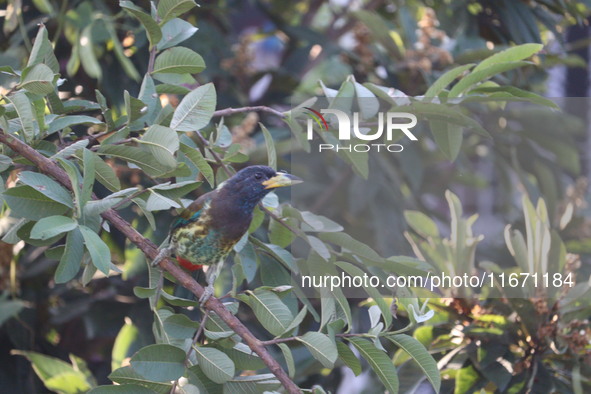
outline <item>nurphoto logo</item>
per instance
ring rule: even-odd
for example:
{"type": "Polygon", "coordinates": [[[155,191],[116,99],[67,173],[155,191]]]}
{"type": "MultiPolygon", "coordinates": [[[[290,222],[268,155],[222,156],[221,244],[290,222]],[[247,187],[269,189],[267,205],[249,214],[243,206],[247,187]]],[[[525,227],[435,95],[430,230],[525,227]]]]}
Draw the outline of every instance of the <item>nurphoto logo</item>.
{"type": "Polygon", "coordinates": [[[314,132],[314,123],[318,126],[321,133],[330,131],[329,125],[333,123],[327,121],[325,115],[333,115],[338,124],[338,143],[322,143],[318,145],[319,152],[327,150],[356,152],[385,151],[396,153],[403,151],[403,145],[389,142],[395,138],[399,139],[401,132],[412,141],[417,141],[417,137],[409,130],[417,125],[417,119],[415,115],[404,112],[378,112],[377,117],[377,130],[373,131],[368,124],[360,124],[360,116],[358,112],[353,112],[352,120],[346,112],[336,109],[322,109],[318,111],[308,107],[304,108],[308,110],[307,129],[307,139],[312,141],[314,132]],[[375,141],[382,139],[385,134],[385,142],[379,143],[351,143],[352,138],[363,141],[375,141]]]}

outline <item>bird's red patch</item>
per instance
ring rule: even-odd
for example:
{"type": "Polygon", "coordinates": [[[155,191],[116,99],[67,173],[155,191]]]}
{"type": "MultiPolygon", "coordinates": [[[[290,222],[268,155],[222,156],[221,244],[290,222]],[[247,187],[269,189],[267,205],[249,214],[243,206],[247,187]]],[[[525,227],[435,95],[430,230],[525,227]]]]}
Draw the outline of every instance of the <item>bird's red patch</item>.
{"type": "Polygon", "coordinates": [[[180,257],[177,257],[177,262],[178,260],[179,265],[186,269],[190,271],[194,271],[202,269],[202,265],[197,264],[193,264],[193,263],[187,260],[180,257]]]}

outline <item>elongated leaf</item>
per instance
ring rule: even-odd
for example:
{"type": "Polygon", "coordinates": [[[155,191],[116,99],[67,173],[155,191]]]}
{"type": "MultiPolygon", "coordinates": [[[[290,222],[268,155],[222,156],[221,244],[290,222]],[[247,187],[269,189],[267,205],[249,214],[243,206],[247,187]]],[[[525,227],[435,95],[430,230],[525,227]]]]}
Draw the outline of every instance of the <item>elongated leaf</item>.
{"type": "Polygon", "coordinates": [[[538,52],[543,48],[543,44],[531,43],[516,46],[497,53],[483,60],[474,68],[473,72],[483,70],[495,64],[520,61],[528,58],[538,52]]]}
{"type": "Polygon", "coordinates": [[[265,126],[261,122],[259,124],[263,133],[266,145],[268,158],[268,166],[276,170],[277,168],[277,156],[273,138],[271,134],[265,126]]]}
{"type": "Polygon", "coordinates": [[[19,91],[10,96],[5,99],[13,104],[18,116],[18,125],[22,133],[22,138],[25,142],[34,140],[35,132],[33,121],[34,117],[31,103],[26,95],[23,91],[19,91]]]}
{"type": "Polygon", "coordinates": [[[282,352],[283,355],[286,362],[288,373],[291,379],[294,377],[296,372],[294,359],[291,351],[288,345],[284,343],[279,343],[278,346],[282,352]]]}
{"type": "Polygon", "coordinates": [[[59,73],[59,64],[54,54],[51,42],[49,41],[47,29],[42,23],[41,25],[35,39],[33,47],[31,51],[27,65],[29,67],[43,62],[46,65],[55,73],[59,73]]]}
{"type": "Polygon", "coordinates": [[[350,348],[344,342],[337,341],[336,346],[337,344],[338,355],[339,359],[348,367],[349,367],[357,377],[362,371],[361,363],[350,348]]]}
{"type": "Polygon", "coordinates": [[[43,174],[27,171],[19,173],[19,181],[26,185],[30,186],[54,201],[58,202],[71,208],[73,207],[73,203],[72,198],[69,192],[55,181],[47,176],[43,174]]]}
{"type": "Polygon", "coordinates": [[[162,32],[158,24],[149,14],[145,12],[140,8],[135,5],[130,1],[120,1],[119,3],[120,7],[124,9],[138,19],[143,26],[146,31],[150,45],[149,50],[162,39],[162,32]]]}
{"type": "Polygon", "coordinates": [[[148,147],[153,156],[161,163],[167,167],[175,168],[177,162],[174,155],[179,148],[179,138],[177,133],[173,130],[171,128],[159,125],[153,125],[148,128],[140,142],[148,147]]]}
{"type": "Polygon", "coordinates": [[[29,186],[17,186],[4,191],[3,196],[5,201],[14,213],[21,217],[37,221],[49,215],[61,215],[67,211],[68,207],[51,199],[37,190],[29,186]]]}
{"type": "Polygon", "coordinates": [[[122,387],[127,387],[127,385],[140,385],[149,389],[154,393],[163,394],[169,393],[172,386],[170,382],[163,382],[163,383],[151,381],[137,372],[130,366],[115,369],[109,376],[112,381],[122,385],[122,387]]]}
{"type": "Polygon", "coordinates": [[[348,234],[340,232],[335,233],[321,233],[318,237],[324,241],[333,243],[342,247],[361,257],[369,259],[375,261],[382,261],[383,259],[372,249],[368,246],[356,240],[348,234]]]}
{"type": "Polygon", "coordinates": [[[380,380],[390,393],[398,393],[399,382],[396,369],[392,361],[386,353],[379,349],[371,342],[365,339],[353,337],[346,339],[352,343],[362,356],[369,364],[380,380]]]}
{"type": "Polygon", "coordinates": [[[56,391],[60,393],[73,394],[87,391],[91,388],[83,372],[77,370],[71,365],[59,359],[34,352],[28,351],[21,351],[13,350],[12,354],[25,356],[32,364],[37,375],[49,390],[56,391]]]}
{"type": "Polygon", "coordinates": [[[47,239],[72,230],[76,228],[78,224],[74,219],[63,216],[49,216],[38,221],[33,227],[30,234],[31,238],[40,239],[47,239]]]}
{"type": "Polygon", "coordinates": [[[164,51],[157,57],[155,61],[153,74],[164,73],[170,73],[181,74],[188,73],[192,74],[202,72],[205,68],[205,63],[202,57],[197,53],[185,47],[174,47],[164,51]]]}
{"type": "Polygon", "coordinates": [[[54,74],[52,70],[45,64],[40,63],[33,66],[29,69],[24,69],[19,87],[23,88],[28,91],[35,94],[44,96],[54,91],[55,87],[53,84],[54,74]]]}
{"type": "Polygon", "coordinates": [[[86,226],[79,226],[80,230],[84,239],[85,246],[91,257],[94,266],[106,275],[108,276],[111,262],[111,256],[109,248],[99,236],[99,235],[86,226]]]}
{"type": "Polygon", "coordinates": [[[80,59],[85,72],[91,77],[95,78],[100,80],[102,76],[102,70],[94,52],[93,44],[92,29],[92,24],[83,29],[81,34],[79,38],[79,49],[80,59]]]}
{"type": "Polygon", "coordinates": [[[184,374],[185,367],[184,363],[186,355],[182,349],[171,345],[163,344],[150,345],[139,350],[131,359],[130,363],[134,370],[149,380],[157,382],[165,382],[177,379],[184,374]]]}
{"type": "Polygon", "coordinates": [[[486,68],[481,69],[477,67],[468,75],[461,80],[450,90],[449,97],[458,97],[468,89],[478,83],[486,80],[498,74],[518,68],[528,65],[531,63],[520,61],[493,64],[486,68]]]}
{"type": "Polygon", "coordinates": [[[117,192],[121,189],[121,185],[119,179],[116,175],[112,167],[103,161],[97,154],[93,152],[94,159],[95,163],[94,164],[96,172],[96,177],[99,182],[108,189],[113,192],[117,192]]]}
{"type": "Polygon", "coordinates": [[[107,155],[125,160],[134,164],[142,168],[149,176],[161,176],[170,170],[170,168],[158,162],[150,153],[146,152],[139,148],[121,145],[109,145],[107,146],[102,146],[97,154],[102,155],[107,155]]]}
{"type": "Polygon", "coordinates": [[[119,385],[99,386],[94,388],[87,393],[89,394],[154,394],[154,391],[146,387],[140,385],[134,384],[122,384],[124,385],[119,385]]]}
{"type": "Polygon", "coordinates": [[[435,97],[457,78],[463,74],[466,71],[472,68],[475,64],[466,64],[454,68],[448,71],[442,75],[431,85],[427,91],[424,96],[428,98],[435,97]]]}
{"type": "Polygon", "coordinates": [[[92,194],[95,178],[95,162],[93,154],[90,150],[84,148],[83,153],[83,157],[84,171],[82,187],[80,197],[80,205],[85,206],[87,202],[91,200],[92,194]]]}
{"type": "Polygon", "coordinates": [[[295,338],[304,344],[312,354],[314,358],[327,368],[333,368],[338,355],[336,344],[325,334],[318,332],[308,332],[300,337],[295,338]]]}
{"type": "Polygon", "coordinates": [[[0,302],[0,327],[8,320],[13,317],[18,315],[19,312],[25,307],[25,303],[20,300],[10,300],[2,299],[0,302]]]}
{"type": "Polygon", "coordinates": [[[211,187],[215,187],[215,178],[213,170],[207,161],[206,161],[201,152],[198,148],[193,148],[181,142],[180,146],[180,150],[197,168],[210,185],[211,187]]]}
{"type": "Polygon", "coordinates": [[[56,118],[48,124],[48,129],[45,134],[49,135],[65,128],[80,124],[102,124],[103,122],[96,118],[90,116],[82,115],[69,115],[56,118]]]}
{"type": "Polygon", "coordinates": [[[56,283],[66,283],[76,276],[80,268],[83,259],[84,251],[84,239],[81,232],[77,229],[76,230],[69,232],[66,238],[66,242],[64,251],[62,255],[54,276],[56,283]]]}
{"type": "Polygon", "coordinates": [[[158,4],[157,12],[161,19],[161,25],[167,22],[172,19],[177,17],[194,8],[197,4],[192,0],[160,0],[158,4]]]}
{"type": "Polygon", "coordinates": [[[206,376],[214,382],[221,384],[231,379],[235,373],[235,367],[233,361],[224,353],[214,348],[206,347],[196,347],[195,350],[196,355],[200,368],[206,376]]]}
{"type": "Polygon", "coordinates": [[[172,47],[189,38],[195,34],[199,30],[188,22],[178,18],[176,18],[169,21],[162,26],[162,38],[158,45],[158,49],[163,50],[172,47]]]}
{"type": "Polygon", "coordinates": [[[276,294],[270,291],[260,289],[253,292],[249,291],[247,296],[241,296],[240,299],[247,303],[252,309],[260,323],[273,335],[280,335],[285,332],[294,318],[290,310],[280,299],[276,294]]]}
{"type": "Polygon", "coordinates": [[[209,83],[199,87],[184,97],[174,112],[170,125],[171,128],[177,131],[193,131],[201,129],[208,124],[215,110],[216,100],[216,92],[213,83],[209,83]]]}
{"type": "Polygon", "coordinates": [[[436,143],[448,160],[455,161],[461,149],[463,138],[463,127],[440,121],[430,121],[430,126],[432,134],[436,143]]]}
{"type": "Polygon", "coordinates": [[[386,338],[394,343],[403,350],[411,357],[412,357],[423,371],[433,386],[436,392],[440,392],[441,378],[436,362],[421,343],[411,336],[403,334],[396,334],[394,335],[387,335],[386,338]]]}

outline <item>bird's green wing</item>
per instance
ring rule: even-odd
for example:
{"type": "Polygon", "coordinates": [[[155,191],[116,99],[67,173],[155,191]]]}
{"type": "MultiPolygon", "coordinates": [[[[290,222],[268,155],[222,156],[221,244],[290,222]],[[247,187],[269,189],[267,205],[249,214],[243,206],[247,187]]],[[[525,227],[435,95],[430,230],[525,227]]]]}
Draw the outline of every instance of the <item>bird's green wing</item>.
{"type": "Polygon", "coordinates": [[[214,190],[205,194],[201,196],[193,202],[185,209],[181,212],[178,218],[174,220],[171,227],[173,230],[186,225],[199,219],[205,208],[206,209],[208,204],[218,191],[214,190]]]}

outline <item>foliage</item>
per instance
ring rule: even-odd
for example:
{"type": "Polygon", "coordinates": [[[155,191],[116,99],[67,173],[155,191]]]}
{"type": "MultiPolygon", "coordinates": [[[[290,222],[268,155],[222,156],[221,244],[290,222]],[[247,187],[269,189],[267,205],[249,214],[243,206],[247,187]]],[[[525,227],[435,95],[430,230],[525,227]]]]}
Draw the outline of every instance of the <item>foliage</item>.
{"type": "MultiPolygon", "coordinates": [[[[499,390],[528,388],[580,392],[589,386],[588,344],[589,286],[582,277],[570,291],[500,295],[489,289],[490,301],[451,292],[421,305],[422,290],[401,288],[387,298],[371,287],[364,288],[360,304],[348,299],[339,288],[310,296],[292,276],[309,274],[398,275],[444,272],[450,261],[460,274],[473,272],[538,272],[542,265],[555,264],[555,272],[570,272],[567,235],[559,232],[552,217],[564,197],[556,190],[567,174],[575,176],[580,172],[575,132],[565,135],[520,135],[519,150],[510,149],[514,137],[484,121],[491,111],[468,113],[463,105],[481,100],[529,101],[548,108],[556,105],[524,87],[505,84],[539,72],[541,44],[531,43],[492,53],[478,53],[447,71],[448,62],[425,71],[409,48],[421,39],[412,34],[417,3],[396,10],[405,34],[390,34],[387,6],[373,12],[359,11],[347,16],[358,29],[364,25],[377,44],[364,54],[359,47],[349,51],[332,76],[321,70],[335,60],[339,50],[325,42],[348,31],[294,29],[295,21],[273,20],[290,35],[290,47],[277,74],[290,76],[290,88],[302,73],[308,76],[296,89],[303,96],[317,89],[306,82],[315,75],[322,76],[321,90],[326,99],[369,99],[376,105],[422,116],[424,144],[417,148],[414,168],[395,161],[384,163],[400,188],[389,201],[408,209],[394,220],[409,231],[389,245],[366,245],[341,225],[371,234],[354,220],[339,224],[327,217],[298,209],[273,194],[263,202],[267,213],[258,208],[247,238],[240,242],[217,284],[217,294],[229,294],[225,307],[242,320],[302,388],[318,383],[332,390],[331,377],[343,366],[357,375],[368,368],[389,392],[408,390],[427,380],[434,389],[462,392],[493,386],[499,390]],[[436,209],[408,204],[429,191],[442,196],[445,185],[470,186],[479,180],[461,180],[456,174],[472,169],[469,159],[484,144],[495,147],[495,159],[507,179],[516,174],[531,196],[544,196],[535,207],[526,196],[522,203],[525,231],[506,228],[506,244],[516,263],[511,267],[484,261],[477,253],[479,237],[472,232],[475,217],[463,219],[461,202],[451,191],[445,193],[451,212],[450,238],[440,235],[436,209]],[[319,42],[327,49],[317,63],[288,68],[289,60],[309,52],[319,42]],[[389,87],[398,79],[417,84],[405,94],[389,87]],[[418,258],[391,255],[407,242],[418,258]],[[452,170],[429,172],[427,165],[454,162],[452,170]],[[377,71],[391,57],[401,62],[377,71]],[[548,151],[558,157],[558,166],[546,160],[548,151]],[[544,250],[538,237],[551,240],[549,250],[544,250]],[[526,163],[515,172],[504,163],[526,163]],[[305,256],[294,255],[297,244],[303,245],[305,256]],[[553,305],[540,298],[551,296],[553,305]]],[[[240,114],[228,123],[215,109],[242,102],[258,73],[240,71],[240,61],[222,68],[207,45],[197,49],[191,37],[215,37],[214,22],[204,19],[196,30],[193,0],[162,0],[149,10],[125,0],[116,5],[81,1],[71,9],[57,9],[49,0],[34,3],[58,28],[73,49],[65,70],[72,81],[65,81],[46,26],[40,26],[26,63],[1,67],[13,86],[4,94],[0,109],[0,131],[26,143],[67,172],[72,191],[34,166],[29,159],[2,144],[0,162],[3,242],[24,245],[10,260],[20,279],[5,280],[0,301],[0,323],[13,354],[26,357],[46,389],[58,392],[170,392],[173,387],[186,392],[258,392],[279,390],[279,380],[215,312],[204,318],[194,300],[173,293],[174,278],[146,264],[146,258],[100,215],[114,208],[148,238],[163,240],[172,209],[186,206],[189,197],[217,186],[244,163],[261,162],[281,169],[285,164],[285,128],[264,126],[254,150],[236,136],[236,126],[250,127],[240,114]],[[59,92],[70,91],[74,82],[84,87],[81,97],[64,101],[59,92]],[[135,33],[120,41],[117,25],[135,33]],[[126,77],[109,79],[119,68],[126,77]]],[[[346,169],[359,178],[368,178],[376,160],[368,155],[338,152],[339,161],[318,163],[319,173],[346,169]]],[[[290,124],[298,153],[309,149],[297,108],[279,114],[290,124]]],[[[541,37],[519,31],[501,34],[495,42],[539,42],[541,37]]],[[[270,17],[297,9],[303,2],[260,5],[270,17]]],[[[482,13],[470,2],[454,4],[468,20],[482,13]]],[[[542,10],[580,17],[584,11],[570,7],[542,10]]],[[[20,22],[7,18],[4,31],[15,30],[20,22]]],[[[21,43],[11,44],[6,53],[23,53],[21,43]]],[[[360,203],[358,214],[381,215],[360,203]]],[[[318,140],[331,141],[331,133],[318,133],[318,140]]],[[[383,191],[366,191],[378,201],[383,191]]],[[[209,8],[203,13],[225,18],[209,8]]],[[[536,14],[547,25],[548,14],[536,14]]],[[[319,5],[316,12],[334,13],[319,5]]],[[[516,187],[507,181],[507,192],[516,187]]]]}

